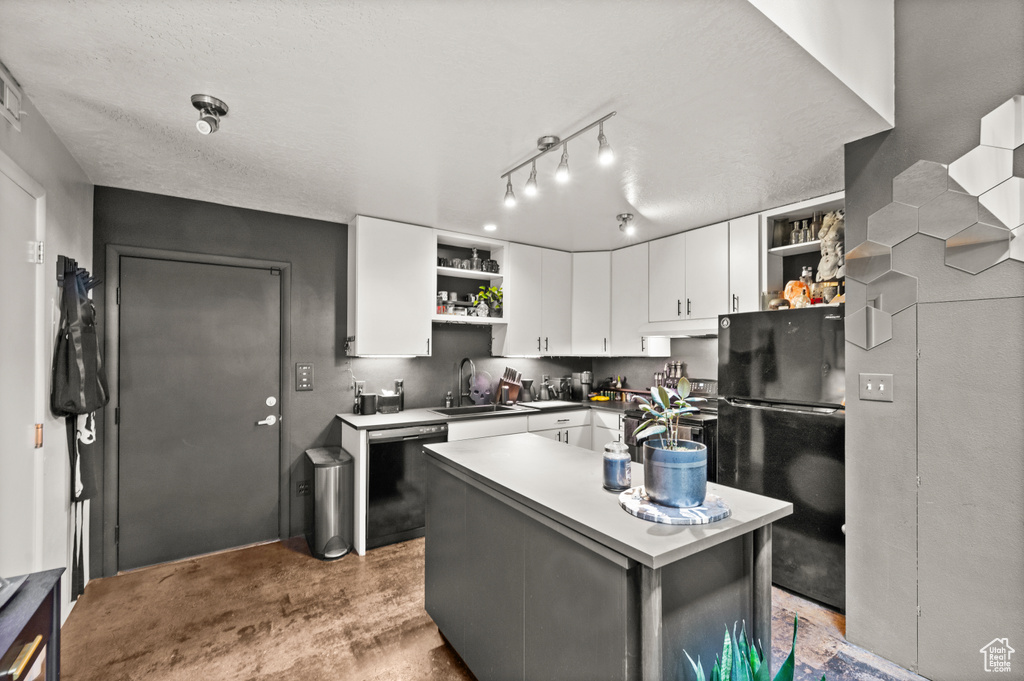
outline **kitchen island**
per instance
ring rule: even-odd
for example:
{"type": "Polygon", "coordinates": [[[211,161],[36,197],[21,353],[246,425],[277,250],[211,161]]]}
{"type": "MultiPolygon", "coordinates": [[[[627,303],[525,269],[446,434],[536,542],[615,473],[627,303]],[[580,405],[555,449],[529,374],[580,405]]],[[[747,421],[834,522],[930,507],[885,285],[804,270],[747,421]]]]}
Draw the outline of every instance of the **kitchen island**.
{"type": "MultiPolygon", "coordinates": [[[[721,496],[732,509],[731,517],[709,525],[673,526],[646,522],[619,509],[617,494],[603,490],[601,456],[589,450],[566,446],[531,433],[426,445],[427,469],[425,605],[443,635],[481,681],[492,679],[616,679],[648,681],[683,678],[684,649],[710,669],[721,647],[724,625],[745,620],[749,637],[763,642],[770,653],[771,601],[771,523],[791,513],[792,504],[709,483],[709,492],[721,496]]],[[[643,467],[632,463],[634,484],[642,484],[643,467]]]]}

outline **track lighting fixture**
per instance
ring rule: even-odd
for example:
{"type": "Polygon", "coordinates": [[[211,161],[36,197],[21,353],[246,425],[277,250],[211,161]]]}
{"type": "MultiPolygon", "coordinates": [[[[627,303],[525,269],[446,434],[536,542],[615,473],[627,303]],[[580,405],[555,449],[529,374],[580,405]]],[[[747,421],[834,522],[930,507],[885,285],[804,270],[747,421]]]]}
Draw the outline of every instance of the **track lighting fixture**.
{"type": "Polygon", "coordinates": [[[511,179],[509,176],[507,183],[507,187],[504,199],[504,203],[506,207],[513,208],[516,204],[516,200],[511,183],[511,179]]]}
{"type": "Polygon", "coordinates": [[[598,135],[599,151],[598,155],[599,163],[606,166],[611,164],[614,160],[614,153],[603,131],[603,121],[599,125],[599,133],[598,135]]]}
{"type": "Polygon", "coordinates": [[[200,113],[200,118],[196,123],[196,127],[199,132],[204,135],[208,135],[218,130],[220,118],[227,115],[228,111],[228,105],[218,98],[202,94],[196,94],[191,97],[192,104],[200,113]]]}
{"type": "Polygon", "coordinates": [[[619,223],[619,229],[628,236],[633,236],[636,230],[635,225],[631,224],[634,217],[632,213],[622,213],[617,216],[619,223]]]}
{"type": "Polygon", "coordinates": [[[536,174],[536,166],[534,161],[530,174],[525,186],[524,193],[528,196],[536,196],[538,192],[536,174]]]}
{"type": "Polygon", "coordinates": [[[555,174],[555,178],[558,182],[563,183],[567,182],[569,178],[567,144],[563,144],[563,149],[561,159],[555,174]]]}
{"type": "Polygon", "coordinates": [[[511,177],[513,173],[527,165],[531,165],[531,171],[524,188],[524,193],[528,196],[535,196],[538,191],[538,186],[536,174],[536,160],[561,144],[562,151],[561,158],[555,174],[555,179],[561,183],[567,182],[569,178],[568,157],[568,142],[574,138],[596,126],[599,127],[598,141],[599,145],[598,157],[600,165],[610,165],[614,159],[614,154],[603,131],[603,123],[617,114],[613,111],[563,139],[556,136],[544,136],[539,138],[537,143],[538,153],[500,176],[507,180],[504,202],[507,207],[513,207],[516,201],[511,182],[511,177]]]}

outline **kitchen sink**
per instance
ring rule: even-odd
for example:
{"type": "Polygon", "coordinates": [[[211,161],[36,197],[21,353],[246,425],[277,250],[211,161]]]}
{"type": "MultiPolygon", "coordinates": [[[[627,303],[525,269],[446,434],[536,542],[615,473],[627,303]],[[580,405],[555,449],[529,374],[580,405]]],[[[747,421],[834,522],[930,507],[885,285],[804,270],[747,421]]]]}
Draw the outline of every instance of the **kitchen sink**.
{"type": "Polygon", "coordinates": [[[430,409],[432,412],[447,416],[457,417],[458,416],[478,416],[511,412],[529,411],[525,408],[516,406],[512,406],[491,404],[492,405],[470,405],[458,407],[451,407],[430,409]]]}

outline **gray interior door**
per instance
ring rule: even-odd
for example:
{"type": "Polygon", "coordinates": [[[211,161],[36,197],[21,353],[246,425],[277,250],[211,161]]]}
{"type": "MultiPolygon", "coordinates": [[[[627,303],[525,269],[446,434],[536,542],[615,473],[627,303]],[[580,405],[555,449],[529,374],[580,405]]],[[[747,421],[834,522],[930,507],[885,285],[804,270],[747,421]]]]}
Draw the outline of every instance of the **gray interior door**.
{"type": "Polygon", "coordinates": [[[122,256],[120,262],[120,322],[118,516],[118,570],[123,570],[278,538],[280,424],[256,424],[271,415],[279,417],[280,363],[280,277],[269,270],[122,256]]]}

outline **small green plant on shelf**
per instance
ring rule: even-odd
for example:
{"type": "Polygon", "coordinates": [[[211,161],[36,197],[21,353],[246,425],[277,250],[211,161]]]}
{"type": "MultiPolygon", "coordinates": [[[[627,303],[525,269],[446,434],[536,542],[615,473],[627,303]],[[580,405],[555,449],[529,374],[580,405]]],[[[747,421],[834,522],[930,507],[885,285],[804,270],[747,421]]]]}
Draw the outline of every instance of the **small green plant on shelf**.
{"type": "Polygon", "coordinates": [[[479,286],[480,292],[477,297],[478,301],[487,303],[492,310],[498,311],[502,309],[503,292],[501,287],[489,286],[479,286]]]}
{"type": "MultiPolygon", "coordinates": [[[[710,677],[706,676],[699,657],[695,663],[688,652],[684,651],[698,681],[771,681],[769,666],[763,663],[763,653],[751,642],[747,642],[744,623],[737,637],[735,624],[731,635],[726,627],[721,659],[717,656],[710,677]]],[[[798,622],[798,617],[794,616],[793,646],[788,656],[775,676],[773,681],[793,681],[795,669],[795,650],[798,622]]],[[[827,678],[823,675],[821,681],[827,678]]]]}

